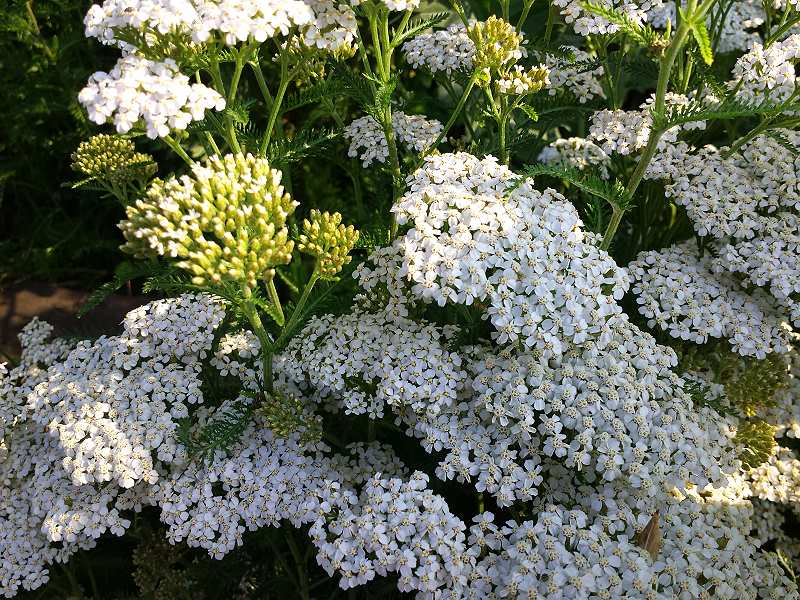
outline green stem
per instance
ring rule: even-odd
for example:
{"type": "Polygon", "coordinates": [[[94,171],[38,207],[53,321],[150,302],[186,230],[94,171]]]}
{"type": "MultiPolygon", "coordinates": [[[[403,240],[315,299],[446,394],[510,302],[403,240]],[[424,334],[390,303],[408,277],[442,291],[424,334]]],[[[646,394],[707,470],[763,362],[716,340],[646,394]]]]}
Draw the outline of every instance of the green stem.
{"type": "Polygon", "coordinates": [[[388,80],[391,73],[391,68],[393,49],[389,34],[389,15],[388,11],[381,11],[381,46],[383,51],[384,71],[388,80]]]}
{"type": "Polygon", "coordinates": [[[265,134],[261,144],[260,155],[265,157],[272,135],[272,133],[280,112],[282,103],[285,93],[292,78],[292,74],[288,71],[288,55],[285,49],[281,55],[281,76],[278,90],[272,105],[265,134]]]}
{"type": "MultiPolygon", "coordinates": [[[[691,29],[687,22],[696,17],[696,0],[689,0],[686,13],[687,19],[681,22],[665,54],[661,60],[653,110],[655,115],[664,115],[665,99],[672,70],[676,59],[686,42],[691,29]]],[[[625,188],[625,199],[631,199],[634,195],[643,178],[647,168],[655,155],[659,141],[665,130],[653,127],[645,147],[633,173],[625,188]]],[[[612,217],[606,230],[600,247],[604,250],[609,249],[626,209],[616,202],[613,206],[612,217]]],[[[705,4],[710,8],[711,4],[707,0],[705,4]]],[[[697,11],[698,16],[703,12],[697,11]]]]}
{"type": "Polygon", "coordinates": [[[535,0],[523,0],[523,9],[516,26],[516,29],[521,31],[524,24],[527,19],[529,12],[535,0]]]}
{"type": "Polygon", "coordinates": [[[508,153],[506,147],[506,135],[507,117],[501,117],[498,122],[499,134],[498,142],[499,144],[499,158],[501,163],[508,166],[509,160],[508,153]]]}
{"type": "Polygon", "coordinates": [[[268,292],[273,303],[280,317],[281,322],[285,322],[285,319],[280,299],[274,282],[274,277],[267,282],[267,286],[268,292]]]}
{"type": "Polygon", "coordinates": [[[316,266],[303,291],[303,292],[286,324],[274,345],[274,348],[280,349],[296,323],[301,317],[303,308],[307,302],[311,292],[314,286],[319,279],[319,275],[316,266]]]}
{"type": "MultiPolygon", "coordinates": [[[[393,203],[399,198],[402,184],[402,175],[396,141],[393,129],[391,108],[390,106],[385,109],[384,121],[382,125],[389,152],[389,160],[392,180],[393,198],[393,203]]],[[[392,212],[392,222],[390,230],[390,240],[394,240],[398,230],[398,225],[395,214],[392,212]]]]}
{"type": "Polygon", "coordinates": [[[306,572],[306,563],[294,539],[291,528],[287,528],[286,539],[293,557],[297,571],[298,580],[300,584],[300,596],[305,600],[309,600],[308,579],[306,572]]]}
{"type": "Polygon", "coordinates": [[[479,71],[475,69],[463,91],[460,99],[449,119],[436,139],[432,144],[425,149],[415,164],[414,171],[423,163],[425,157],[433,151],[443,140],[455,122],[462,110],[476,82],[479,75],[479,71]]]}
{"type": "Polygon", "coordinates": [[[261,348],[263,384],[268,393],[272,394],[274,390],[273,386],[272,363],[273,348],[268,334],[259,315],[253,299],[252,291],[249,286],[244,285],[242,289],[244,298],[244,303],[242,309],[251,325],[256,336],[259,340],[261,348]]]}
{"type": "Polygon", "coordinates": [[[549,47],[553,29],[556,10],[553,4],[551,4],[548,13],[544,35],[544,46],[549,47]]]}
{"type": "Polygon", "coordinates": [[[383,82],[388,80],[388,75],[384,69],[383,54],[381,46],[377,20],[374,10],[370,10],[368,13],[368,18],[374,49],[376,56],[376,65],[378,69],[378,74],[383,82]]]}
{"type": "Polygon", "coordinates": [[[233,121],[229,111],[234,102],[244,64],[242,58],[242,54],[247,53],[246,48],[241,51],[236,53],[236,57],[234,71],[226,98],[226,113],[225,118],[230,144],[234,152],[241,153],[241,148],[236,133],[233,121]]]}
{"type": "Polygon", "coordinates": [[[182,159],[183,159],[186,164],[191,167],[194,165],[194,162],[176,140],[175,140],[169,135],[167,135],[162,138],[167,145],[182,159]]]}

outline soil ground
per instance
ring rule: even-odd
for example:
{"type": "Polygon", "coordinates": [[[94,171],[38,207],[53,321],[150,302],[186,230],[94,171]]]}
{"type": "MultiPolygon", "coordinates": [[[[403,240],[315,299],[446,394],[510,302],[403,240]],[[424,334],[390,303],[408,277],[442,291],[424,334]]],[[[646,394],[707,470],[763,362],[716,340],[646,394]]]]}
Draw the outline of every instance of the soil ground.
{"type": "Polygon", "coordinates": [[[20,349],[17,335],[23,326],[35,316],[52,324],[55,328],[54,335],[63,336],[95,337],[117,331],[124,316],[130,310],[147,302],[148,298],[140,296],[113,295],[85,316],[79,319],[76,315],[90,292],[51,285],[46,283],[28,282],[0,289],[0,362],[18,357],[20,349]]]}

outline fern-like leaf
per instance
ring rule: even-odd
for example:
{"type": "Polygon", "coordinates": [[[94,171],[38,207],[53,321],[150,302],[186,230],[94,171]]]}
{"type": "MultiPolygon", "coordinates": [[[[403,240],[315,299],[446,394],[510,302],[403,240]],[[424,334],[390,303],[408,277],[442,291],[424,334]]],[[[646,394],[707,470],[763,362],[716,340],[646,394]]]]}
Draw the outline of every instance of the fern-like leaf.
{"type": "Polygon", "coordinates": [[[439,12],[421,16],[416,19],[410,20],[404,29],[393,41],[393,47],[397,47],[409,39],[428,29],[433,27],[441,22],[450,16],[448,12],[439,12]]]}
{"type": "Polygon", "coordinates": [[[567,168],[541,164],[536,164],[527,167],[516,181],[516,187],[526,179],[544,175],[557,178],[567,182],[585,192],[603,199],[613,206],[618,206],[623,202],[624,190],[620,184],[604,180],[595,175],[586,173],[573,168],[567,168]]]}
{"type": "Polygon", "coordinates": [[[145,277],[151,277],[157,274],[164,274],[170,267],[156,261],[155,260],[136,262],[124,261],[117,266],[112,280],[102,285],[91,293],[84,302],[77,313],[78,318],[82,318],[112,295],[129,281],[145,277]]]}

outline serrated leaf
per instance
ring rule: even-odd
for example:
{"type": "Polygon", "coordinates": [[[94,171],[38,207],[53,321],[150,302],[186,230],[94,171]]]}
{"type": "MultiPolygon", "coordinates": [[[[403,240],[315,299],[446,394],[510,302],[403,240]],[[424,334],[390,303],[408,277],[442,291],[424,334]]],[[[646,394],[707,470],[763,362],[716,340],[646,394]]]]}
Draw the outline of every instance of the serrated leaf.
{"type": "Polygon", "coordinates": [[[546,175],[564,180],[585,192],[603,198],[613,206],[619,205],[623,196],[623,190],[619,184],[606,181],[592,174],[584,173],[573,168],[566,168],[540,164],[536,164],[526,168],[516,182],[515,187],[519,185],[526,179],[535,177],[539,175],[546,175]]]}
{"type": "Polygon", "coordinates": [[[428,15],[424,15],[416,19],[409,21],[404,30],[393,41],[392,46],[396,47],[425,30],[433,27],[450,16],[448,12],[441,12],[428,15]]]}
{"type": "Polygon", "coordinates": [[[117,266],[114,276],[112,280],[102,285],[90,294],[81,306],[77,313],[77,317],[81,318],[90,312],[127,283],[128,281],[145,277],[151,277],[158,273],[163,273],[167,267],[156,261],[151,261],[135,262],[125,261],[117,266]]]}
{"type": "Polygon", "coordinates": [[[711,65],[713,62],[713,55],[710,37],[704,19],[697,18],[690,22],[690,29],[694,38],[697,43],[700,53],[704,61],[707,65],[711,65]]]}
{"type": "Polygon", "coordinates": [[[310,157],[321,155],[330,145],[341,137],[341,133],[337,130],[313,128],[299,131],[293,138],[283,138],[272,142],[267,150],[269,161],[277,165],[288,165],[310,157]]]}
{"type": "Polygon", "coordinates": [[[282,311],[281,311],[271,302],[265,299],[258,297],[254,297],[254,304],[270,317],[279,327],[283,327],[285,323],[285,317],[282,311]]]}
{"type": "Polygon", "coordinates": [[[337,95],[343,91],[345,83],[340,77],[333,76],[285,97],[281,106],[281,112],[286,113],[311,104],[318,103],[323,97],[337,95]]]}
{"type": "Polygon", "coordinates": [[[525,113],[528,118],[535,122],[539,120],[539,116],[536,110],[531,106],[527,104],[524,104],[517,107],[525,113]]]}

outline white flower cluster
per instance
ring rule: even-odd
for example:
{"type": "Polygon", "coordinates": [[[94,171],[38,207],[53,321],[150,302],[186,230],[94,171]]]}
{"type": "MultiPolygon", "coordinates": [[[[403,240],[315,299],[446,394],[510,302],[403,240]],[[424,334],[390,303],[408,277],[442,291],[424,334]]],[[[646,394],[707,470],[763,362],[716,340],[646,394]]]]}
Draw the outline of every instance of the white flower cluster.
{"type": "Polygon", "coordinates": [[[87,110],[92,121],[100,125],[112,120],[118,133],[126,133],[142,121],[148,137],[153,138],[166,136],[173,130],[183,130],[193,121],[203,120],[206,110],[221,110],[225,108],[225,100],[220,94],[200,83],[191,84],[188,77],[180,73],[177,65],[171,58],[159,63],[133,55],[129,55],[120,59],[110,73],[100,72],[93,74],[78,96],[79,101],[87,110]]]}
{"type": "MultiPolygon", "coordinates": [[[[465,350],[465,360],[443,348],[431,362],[425,351],[456,331],[417,324],[425,334],[413,342],[400,321],[382,323],[383,338],[365,328],[344,338],[347,324],[335,333],[327,317],[310,322],[305,331],[331,334],[320,346],[296,342],[297,364],[287,354],[276,361],[279,388],[288,393],[299,392],[284,376],[306,385],[314,371],[342,372],[347,387],[326,389],[319,395],[343,398],[363,384],[394,395],[426,394],[433,375],[449,372],[453,401],[430,413],[424,404],[386,402],[427,448],[448,451],[437,475],[446,479],[459,475],[508,505],[518,498],[532,499],[535,518],[495,525],[492,513],[481,513],[468,525],[452,513],[444,498],[431,492],[426,474],[410,473],[387,446],[355,443],[340,455],[321,444],[300,443],[299,433],[278,439],[258,416],[228,451],[217,450],[209,462],[185,461],[182,449],[166,454],[153,452],[155,479],[142,478],[126,492],[124,478],[106,483],[70,479],[69,436],[82,430],[81,450],[116,473],[121,461],[98,448],[109,438],[103,419],[117,418],[117,439],[149,443],[142,426],[164,434],[156,418],[145,425],[134,412],[119,418],[135,399],[155,412],[186,401],[159,376],[206,362],[223,309],[205,297],[188,296],[151,304],[128,315],[122,336],[80,344],[64,361],[64,344],[44,345],[47,328],[36,322],[26,330],[24,366],[3,376],[4,400],[20,403],[0,481],[0,535],[5,553],[0,572],[4,596],[39,586],[46,580],[46,563],[64,559],[108,530],[120,535],[129,524],[121,512],[151,504],[159,507],[171,542],[184,541],[220,558],[241,543],[245,531],[288,523],[297,527],[308,525],[319,563],[347,589],[396,572],[399,590],[420,593],[420,597],[484,598],[497,594],[613,598],[623,593],[644,599],[656,584],[662,594],[736,599],[771,591],[793,599],[798,593],[770,556],[759,552],[750,536],[752,510],[738,487],[694,493],[735,468],[726,421],[706,408],[695,414],[671,370],[676,357],[627,322],[614,328],[614,338],[601,350],[592,342],[551,362],[534,353],[501,352],[499,357],[488,345],[465,350]],[[653,559],[632,539],[657,510],[661,512],[662,544],[653,559]],[[683,494],[664,494],[663,485],[689,486],[683,494]],[[305,363],[303,358],[317,354],[325,363],[305,363]],[[96,412],[106,404],[111,407],[99,421],[96,412]],[[47,435],[36,421],[44,422],[56,435],[47,435]],[[382,352],[393,345],[403,353],[382,352]],[[142,378],[147,368],[157,377],[142,378]]],[[[391,260],[386,249],[358,274],[368,289],[359,303],[385,290],[386,314],[395,315],[410,292],[399,291],[401,256],[391,260]]],[[[243,387],[254,390],[257,344],[250,333],[234,333],[222,338],[211,364],[241,378],[243,387]]],[[[775,498],[791,497],[794,463],[787,459],[775,498]]],[[[226,410],[226,404],[194,410],[198,428],[226,410]]]]}
{"type": "MultiPolygon", "coordinates": [[[[368,115],[355,120],[344,128],[344,135],[350,142],[348,156],[361,159],[363,167],[368,167],[374,162],[385,163],[389,156],[389,147],[382,127],[373,117],[368,115]]],[[[441,123],[434,119],[428,119],[420,115],[408,115],[399,111],[394,111],[392,115],[392,125],[396,140],[418,153],[428,148],[437,138],[443,127],[441,123]]]]}
{"type": "MultiPolygon", "coordinates": [[[[586,10],[579,0],[554,0],[554,5],[560,8],[565,21],[573,26],[576,33],[582,36],[611,34],[619,31],[619,26],[600,16],[586,10]]],[[[618,3],[611,0],[605,0],[598,3],[623,15],[634,23],[642,24],[646,22],[648,17],[648,12],[661,6],[661,0],[644,0],[640,3],[627,0],[618,3]]]]}
{"type": "Polygon", "coordinates": [[[627,278],[606,253],[596,247],[593,236],[582,231],[576,208],[553,190],[536,191],[528,181],[514,188],[515,175],[491,157],[481,160],[463,152],[427,157],[424,166],[408,178],[408,191],[392,209],[399,223],[413,226],[402,239],[403,266],[400,274],[410,281],[415,296],[439,304],[486,304],[486,316],[495,327],[494,336],[500,344],[522,342],[525,346],[542,350],[548,356],[560,356],[568,343],[582,343],[590,337],[606,338],[621,310],[615,301],[627,291],[627,278]]]}
{"type": "MultiPolygon", "coordinates": [[[[395,11],[399,12],[417,9],[420,4],[420,0],[379,0],[379,2],[386,6],[391,11],[395,11]]],[[[369,0],[346,0],[353,6],[358,6],[369,0]]]]}
{"type": "Polygon", "coordinates": [[[199,361],[206,356],[209,340],[224,316],[220,306],[194,301],[191,296],[177,301],[159,304],[130,312],[124,323],[126,329],[120,337],[102,338],[93,344],[79,343],[66,359],[51,370],[47,382],[40,385],[28,398],[28,405],[33,412],[33,419],[57,437],[65,455],[62,463],[75,485],[113,481],[123,488],[132,488],[139,480],[153,484],[158,478],[155,461],[171,463],[178,452],[175,436],[178,420],[189,415],[189,405],[202,402],[199,361]]]}
{"type": "Polygon", "coordinates": [[[742,355],[763,358],[770,352],[785,352],[789,349],[787,335],[781,324],[781,318],[775,312],[768,297],[762,293],[745,293],[739,286],[735,279],[723,273],[715,273],[709,257],[698,257],[689,242],[658,251],[642,252],[629,268],[640,313],[647,318],[649,327],[657,326],[674,337],[703,345],[710,337],[727,339],[735,351],[742,355]]]}
{"type": "Polygon", "coordinates": [[[447,350],[443,333],[434,326],[394,316],[387,310],[374,313],[357,311],[342,317],[325,316],[313,319],[307,326],[304,335],[293,338],[284,356],[290,359],[282,366],[285,373],[295,381],[306,381],[320,399],[336,398],[346,414],[367,414],[372,418],[383,417],[385,405],[397,411],[409,409],[417,413],[435,414],[456,402],[458,392],[465,384],[465,374],[460,370],[461,358],[447,350]],[[349,348],[350,356],[343,364],[339,361],[342,348],[349,348]]]}
{"type": "Polygon", "coordinates": [[[472,70],[475,51],[474,43],[467,34],[466,27],[462,24],[453,24],[444,29],[422,34],[412,38],[403,45],[406,60],[413,68],[420,68],[425,67],[433,73],[443,72],[449,75],[454,72],[472,70]]]}
{"type": "MultiPolygon", "coordinates": [[[[797,253],[800,246],[800,184],[800,161],[785,151],[781,143],[766,136],[758,136],[743,148],[741,154],[727,155],[727,149],[708,146],[696,151],[683,142],[662,149],[648,169],[647,177],[666,180],[665,192],[677,205],[684,206],[697,234],[719,239],[715,246],[716,255],[709,267],[716,273],[742,273],[753,285],[766,287],[774,298],[772,304],[784,309],[786,315],[796,326],[800,321],[800,258],[797,253]]],[[[800,142],[800,134],[790,130],[779,130],[792,143],[800,142]]]]}
{"type": "Polygon", "coordinates": [[[559,89],[565,88],[575,96],[581,104],[604,95],[600,81],[604,73],[604,67],[600,64],[593,64],[593,57],[587,52],[571,46],[564,46],[560,50],[566,54],[571,55],[570,59],[560,56],[549,54],[544,54],[544,66],[548,68],[550,81],[549,90],[549,95],[555,95],[559,89]]]}
{"type": "Polygon", "coordinates": [[[540,153],[537,160],[545,164],[558,166],[564,168],[574,168],[582,171],[593,168],[603,179],[608,179],[611,159],[601,148],[591,141],[578,137],[559,139],[546,146],[540,153]]]}
{"type": "Polygon", "coordinates": [[[772,44],[766,49],[759,43],[755,43],[752,49],[737,60],[732,72],[733,80],[727,85],[735,90],[738,97],[744,100],[757,103],[767,100],[773,103],[779,103],[790,97],[795,91],[797,84],[794,64],[800,57],[800,34],[794,34],[784,40],[772,44]]]}
{"type": "Polygon", "coordinates": [[[303,43],[308,47],[331,52],[346,51],[353,47],[358,34],[355,14],[348,4],[339,0],[303,0],[312,8],[314,15],[313,24],[302,29],[303,43]]]}
{"type": "MultiPolygon", "coordinates": [[[[596,111],[592,117],[588,139],[598,145],[608,154],[630,155],[641,151],[646,145],[650,136],[653,121],[651,111],[655,99],[652,94],[645,102],[641,104],[638,111],[608,110],[596,111]]],[[[661,137],[657,147],[660,152],[669,153],[676,145],[678,135],[681,130],[705,129],[705,123],[701,121],[693,121],[669,129],[661,137]]],[[[682,107],[690,104],[690,99],[683,95],[668,92],[665,98],[666,107],[682,107]]],[[[653,167],[649,167],[649,173],[653,167]]]]}
{"type": "Polygon", "coordinates": [[[146,35],[177,33],[188,37],[193,43],[204,43],[217,34],[226,44],[231,45],[251,39],[262,42],[278,35],[287,35],[290,29],[311,23],[316,17],[310,5],[302,0],[105,0],[102,5],[95,4],[89,10],[84,20],[86,37],[95,37],[108,44],[118,44],[117,31],[131,29],[146,35]]]}

